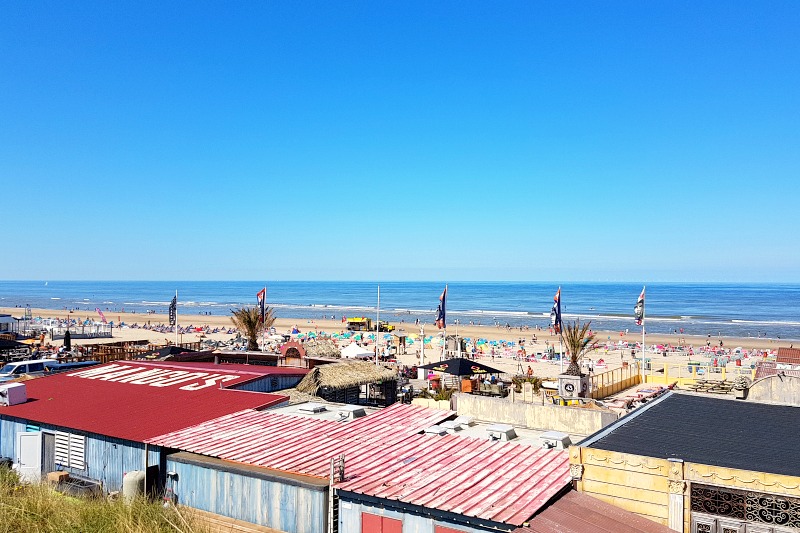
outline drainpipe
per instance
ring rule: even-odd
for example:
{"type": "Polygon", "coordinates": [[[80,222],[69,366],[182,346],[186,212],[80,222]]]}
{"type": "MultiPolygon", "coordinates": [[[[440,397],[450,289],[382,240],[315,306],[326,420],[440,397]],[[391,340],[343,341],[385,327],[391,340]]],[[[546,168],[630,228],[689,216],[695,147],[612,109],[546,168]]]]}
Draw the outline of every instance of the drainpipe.
{"type": "Polygon", "coordinates": [[[144,445],[144,488],[143,492],[146,498],[147,482],[147,478],[148,456],[148,445],[146,442],[144,445]]]}

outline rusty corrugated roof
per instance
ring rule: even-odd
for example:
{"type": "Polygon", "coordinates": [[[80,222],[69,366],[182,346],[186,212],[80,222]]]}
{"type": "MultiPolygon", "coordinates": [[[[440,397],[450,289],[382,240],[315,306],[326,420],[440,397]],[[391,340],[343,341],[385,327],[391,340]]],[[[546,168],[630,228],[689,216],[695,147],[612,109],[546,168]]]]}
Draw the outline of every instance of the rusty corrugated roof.
{"type": "Polygon", "coordinates": [[[516,529],[513,533],[674,533],[670,528],[577,491],[570,491],[549,506],[529,522],[528,526],[516,529]]]}
{"type": "Polygon", "coordinates": [[[453,416],[454,412],[401,404],[396,404],[377,412],[347,423],[272,412],[244,411],[226,416],[186,429],[151,439],[151,443],[238,462],[319,477],[327,477],[331,458],[346,454],[345,480],[337,485],[339,490],[461,514],[519,526],[570,483],[567,452],[542,449],[526,445],[451,435],[439,436],[423,434],[422,430],[453,416]]]}

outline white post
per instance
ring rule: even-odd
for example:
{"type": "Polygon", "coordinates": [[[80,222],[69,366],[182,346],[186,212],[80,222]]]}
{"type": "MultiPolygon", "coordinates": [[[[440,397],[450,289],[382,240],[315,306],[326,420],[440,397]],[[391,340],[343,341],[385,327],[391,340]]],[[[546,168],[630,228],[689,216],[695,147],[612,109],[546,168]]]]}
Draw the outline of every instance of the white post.
{"type": "Polygon", "coordinates": [[[461,356],[460,344],[459,339],[458,327],[459,323],[458,319],[455,320],[456,329],[456,333],[457,353],[457,357],[460,358],[461,356]]]}
{"type": "Polygon", "coordinates": [[[375,352],[375,362],[378,366],[379,345],[380,331],[380,319],[379,321],[380,313],[380,287],[378,284],[377,291],[377,304],[376,327],[375,352]]]}
{"type": "Polygon", "coordinates": [[[420,366],[424,365],[424,326],[422,323],[420,326],[420,338],[421,342],[420,359],[420,366]]]}
{"type": "Polygon", "coordinates": [[[175,345],[177,348],[178,344],[178,333],[179,329],[178,320],[178,303],[177,305],[178,297],[178,292],[176,289],[176,293],[175,297],[176,301],[175,310],[175,345]]]}

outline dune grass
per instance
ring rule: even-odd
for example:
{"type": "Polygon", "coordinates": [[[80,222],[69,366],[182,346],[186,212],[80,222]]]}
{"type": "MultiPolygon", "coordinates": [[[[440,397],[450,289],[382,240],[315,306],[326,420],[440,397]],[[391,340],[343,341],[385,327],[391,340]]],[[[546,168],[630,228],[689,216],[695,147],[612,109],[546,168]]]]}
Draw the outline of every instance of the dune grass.
{"type": "Polygon", "coordinates": [[[124,533],[207,533],[207,529],[193,520],[190,512],[171,506],[165,508],[160,503],[140,498],[127,505],[119,499],[112,501],[103,498],[87,499],[65,496],[45,484],[37,485],[21,484],[15,472],[0,467],[0,533],[91,533],[95,532],[124,533]]]}

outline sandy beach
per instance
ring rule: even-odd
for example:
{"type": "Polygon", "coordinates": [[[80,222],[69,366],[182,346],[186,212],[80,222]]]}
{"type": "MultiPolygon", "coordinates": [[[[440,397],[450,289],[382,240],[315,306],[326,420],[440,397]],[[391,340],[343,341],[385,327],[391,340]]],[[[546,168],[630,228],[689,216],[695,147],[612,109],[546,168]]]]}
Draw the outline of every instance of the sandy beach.
{"type": "MultiPolygon", "coordinates": [[[[555,346],[558,352],[558,338],[545,330],[530,329],[522,331],[517,328],[508,329],[489,326],[458,325],[457,334],[462,337],[486,339],[490,341],[517,341],[524,339],[527,354],[545,352],[549,346],[555,346]]],[[[717,347],[721,340],[725,349],[740,347],[745,350],[773,351],[782,346],[789,347],[792,342],[767,339],[692,336],[653,334],[646,337],[647,345],[693,346],[696,352],[708,342],[717,347]]],[[[163,345],[174,340],[174,334],[129,327],[134,324],[166,325],[168,318],[166,314],[107,313],[107,319],[124,327],[114,327],[112,341],[147,341],[163,345]]],[[[536,376],[551,377],[560,373],[560,363],[551,361],[528,362],[515,360],[516,348],[505,350],[498,346],[494,358],[488,353],[478,356],[483,362],[511,374],[526,370],[529,364],[536,376]]],[[[329,334],[343,332],[345,328],[341,320],[310,320],[278,317],[274,325],[278,332],[287,333],[295,326],[302,332],[325,332],[329,334]]],[[[179,314],[179,324],[183,329],[188,326],[227,329],[234,327],[229,316],[179,314]]],[[[630,349],[603,349],[591,353],[590,358],[595,363],[602,359],[608,369],[619,368],[624,360],[630,360],[630,349]]],[[[93,313],[46,309],[31,309],[34,317],[83,320],[94,320],[98,317],[93,313]]],[[[603,344],[616,344],[620,341],[633,343],[641,342],[641,330],[635,326],[626,333],[603,331],[595,332],[603,344]]],[[[180,342],[191,342],[206,339],[225,341],[232,339],[233,334],[192,332],[180,335],[180,342]]],[[[406,353],[398,356],[398,363],[411,366],[419,363],[418,341],[408,347],[406,353]]],[[[653,361],[658,364],[669,363],[684,363],[690,358],[685,355],[670,354],[666,357],[653,353],[653,361]]],[[[441,347],[425,348],[425,363],[440,360],[441,347]]],[[[418,335],[421,327],[411,323],[391,322],[395,327],[418,335]]],[[[109,342],[109,339],[74,339],[72,344],[81,345],[109,342]]],[[[0,308],[0,312],[18,317],[22,315],[22,308],[0,308]]],[[[425,335],[435,335],[441,332],[432,324],[425,324],[425,335]]],[[[691,360],[707,360],[711,357],[695,353],[691,360]]],[[[448,335],[456,334],[456,326],[452,325],[447,329],[448,335]]]]}

